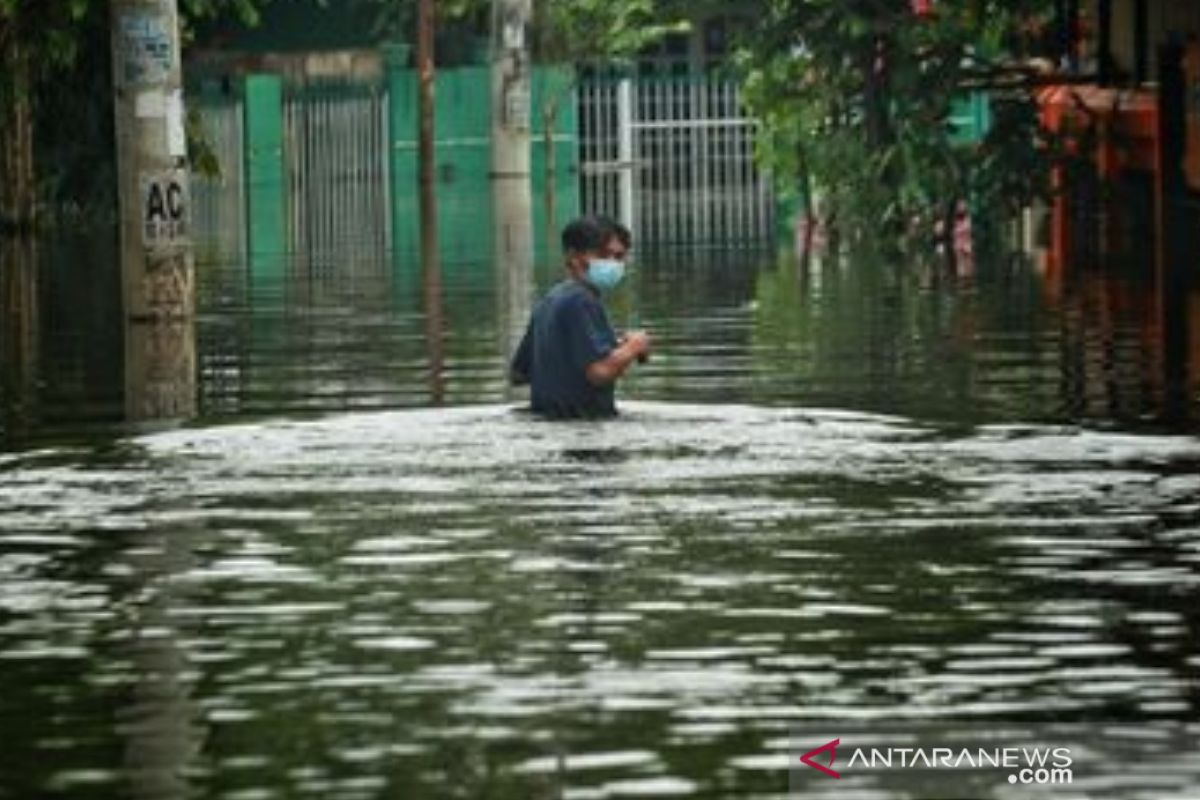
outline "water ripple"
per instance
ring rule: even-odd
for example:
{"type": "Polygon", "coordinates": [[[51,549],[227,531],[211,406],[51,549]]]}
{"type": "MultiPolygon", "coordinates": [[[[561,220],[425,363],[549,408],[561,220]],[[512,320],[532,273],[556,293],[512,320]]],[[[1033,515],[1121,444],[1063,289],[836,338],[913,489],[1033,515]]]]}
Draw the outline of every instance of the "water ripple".
{"type": "MultiPolygon", "coordinates": [[[[630,403],[622,419],[598,424],[544,424],[500,406],[346,414],[319,419],[187,428],[131,438],[115,463],[42,450],[5,459],[0,472],[0,678],[9,689],[0,711],[4,726],[28,731],[0,764],[21,764],[20,795],[81,789],[114,796],[119,782],[142,779],[149,795],[183,776],[200,795],[436,796],[451,784],[466,792],[589,797],[762,795],[784,791],[788,727],[807,720],[958,719],[985,725],[998,718],[1139,719],[1195,716],[1200,542],[1196,439],[1025,425],[948,429],[903,418],[836,411],[630,403]],[[122,724],[108,724],[97,708],[118,708],[122,724]]],[[[1172,775],[1200,791],[1195,772],[1172,775]]]]}

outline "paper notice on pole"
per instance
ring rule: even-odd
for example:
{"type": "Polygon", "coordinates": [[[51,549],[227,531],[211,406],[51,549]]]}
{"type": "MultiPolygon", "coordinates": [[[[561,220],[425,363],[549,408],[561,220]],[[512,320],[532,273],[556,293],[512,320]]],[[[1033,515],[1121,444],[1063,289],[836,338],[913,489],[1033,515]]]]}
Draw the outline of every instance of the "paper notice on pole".
{"type": "Polygon", "coordinates": [[[530,129],[530,96],[527,88],[519,85],[508,86],[504,96],[504,124],[508,129],[525,131],[530,129]]]}
{"type": "Polygon", "coordinates": [[[138,119],[161,118],[166,114],[166,97],[161,90],[138,91],[135,98],[135,114],[138,119]]]}
{"type": "Polygon", "coordinates": [[[518,15],[505,20],[503,27],[503,39],[505,48],[511,50],[518,50],[524,48],[525,40],[525,23],[518,15]]]}
{"type": "Polygon", "coordinates": [[[175,54],[169,19],[161,9],[135,8],[122,11],[119,20],[120,35],[118,56],[120,67],[117,71],[117,83],[122,86],[151,85],[165,80],[172,66],[175,54]]]}
{"type": "Polygon", "coordinates": [[[169,155],[173,157],[186,157],[187,151],[184,109],[182,91],[177,89],[166,96],[167,145],[169,155]]]}

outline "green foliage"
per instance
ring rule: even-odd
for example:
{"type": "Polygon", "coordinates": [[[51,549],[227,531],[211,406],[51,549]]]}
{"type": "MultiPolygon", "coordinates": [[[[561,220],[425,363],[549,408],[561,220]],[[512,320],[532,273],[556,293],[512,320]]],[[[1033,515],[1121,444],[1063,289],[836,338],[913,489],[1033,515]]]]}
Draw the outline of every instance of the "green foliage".
{"type": "MultiPolygon", "coordinates": [[[[671,0],[534,0],[534,58],[542,63],[576,65],[589,63],[607,66],[620,66],[670,33],[687,31],[689,23],[667,7],[671,0]]],[[[569,94],[575,83],[573,71],[569,73],[555,73],[556,80],[549,83],[543,110],[543,127],[548,131],[553,127],[561,103],[569,94]]]]}
{"type": "MultiPolygon", "coordinates": [[[[416,21],[417,0],[348,0],[353,9],[366,9],[368,18],[373,19],[372,32],[381,37],[397,41],[413,41],[416,21]]],[[[480,25],[490,7],[490,0],[437,0],[435,10],[439,25],[469,25],[474,22],[480,25]]]]}
{"type": "Polygon", "coordinates": [[[551,63],[612,62],[627,59],[672,32],[686,30],[686,23],[666,16],[661,0],[534,0],[535,57],[542,62],[551,63]]]}
{"type": "Polygon", "coordinates": [[[182,20],[186,26],[202,21],[228,17],[238,20],[241,24],[252,27],[258,24],[260,20],[261,8],[268,4],[271,0],[179,0],[179,8],[182,20]]]}
{"type": "Polygon", "coordinates": [[[29,0],[0,0],[0,56],[3,60],[3,68],[0,72],[0,99],[9,104],[16,92],[28,92],[47,76],[74,63],[80,48],[80,36],[95,0],[66,0],[62,2],[33,2],[29,0]]]}
{"type": "MultiPolygon", "coordinates": [[[[37,173],[42,200],[58,209],[60,214],[92,214],[116,207],[112,194],[114,184],[109,0],[0,0],[0,103],[11,108],[16,97],[30,98],[35,132],[37,173]]],[[[257,22],[260,9],[272,0],[179,0],[183,41],[188,42],[193,25],[202,21],[230,18],[251,26],[257,22]]],[[[0,114],[0,140],[12,118],[0,114]]]]}
{"type": "Polygon", "coordinates": [[[1048,0],[945,0],[935,3],[935,14],[924,17],[912,13],[908,2],[881,3],[870,0],[767,0],[754,47],[739,52],[750,108],[762,121],[761,156],[782,182],[785,193],[814,182],[827,209],[847,231],[886,228],[893,233],[927,238],[927,220],[938,219],[960,198],[987,205],[1021,199],[1038,190],[1040,152],[1035,104],[1027,91],[994,95],[996,124],[980,144],[959,145],[949,121],[953,101],[966,97],[969,80],[1007,70],[1031,52],[1031,35],[1053,9],[1048,0]]]}
{"type": "MultiPolygon", "coordinates": [[[[544,63],[574,63],[627,58],[673,30],[680,30],[683,23],[664,21],[663,5],[669,0],[533,0],[532,40],[535,59],[544,63]]],[[[348,0],[353,7],[370,9],[375,33],[394,40],[411,40],[416,11],[416,0],[348,0]]],[[[438,0],[436,9],[440,26],[472,25],[478,32],[486,33],[490,27],[492,0],[438,0]]]]}

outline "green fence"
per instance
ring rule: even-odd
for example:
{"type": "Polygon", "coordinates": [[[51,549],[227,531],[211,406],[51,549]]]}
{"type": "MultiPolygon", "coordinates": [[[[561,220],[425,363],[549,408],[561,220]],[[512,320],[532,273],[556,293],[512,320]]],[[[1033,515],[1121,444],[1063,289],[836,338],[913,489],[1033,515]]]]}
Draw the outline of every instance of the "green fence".
{"type": "MultiPolygon", "coordinates": [[[[469,67],[439,73],[435,93],[435,171],[438,199],[438,231],[441,259],[448,265],[489,261],[492,251],[490,193],[490,74],[486,67],[469,67]]],[[[554,136],[556,151],[555,189],[557,217],[563,219],[579,212],[576,109],[570,93],[572,78],[569,70],[540,68],[532,74],[531,120],[534,125],[531,146],[531,172],[535,231],[542,230],[545,150],[540,130],[536,129],[546,97],[546,85],[566,87],[568,96],[559,100],[554,136]]],[[[393,70],[389,72],[391,172],[395,253],[402,255],[416,251],[418,232],[417,194],[417,76],[412,70],[393,70]]]]}
{"type": "MultiPolygon", "coordinates": [[[[221,186],[198,181],[211,206],[232,205],[227,199],[234,192],[245,210],[244,254],[223,253],[222,258],[244,257],[253,280],[276,281],[289,269],[329,270],[331,257],[344,260],[350,252],[361,260],[373,253],[376,263],[415,267],[418,244],[417,160],[417,74],[392,65],[381,84],[334,82],[289,84],[276,74],[249,74],[235,88],[242,125],[209,126],[211,136],[236,129],[242,142],[217,142],[219,152],[241,152],[240,170],[228,170],[221,186]],[[242,175],[242,186],[229,186],[228,175],[242,175]]],[[[492,254],[490,193],[490,74],[484,66],[439,71],[435,87],[435,150],[441,260],[446,269],[465,269],[489,263],[492,254]]],[[[554,124],[556,217],[561,221],[579,212],[578,124],[572,70],[539,67],[532,74],[531,121],[531,179],[535,233],[544,229],[545,148],[540,125],[544,103],[557,98],[558,112],[554,124]]],[[[197,238],[228,241],[216,231],[197,230],[197,238]]],[[[201,113],[205,115],[205,93],[196,93],[201,113]]],[[[231,107],[227,101],[221,108],[226,118],[231,107]]]]}

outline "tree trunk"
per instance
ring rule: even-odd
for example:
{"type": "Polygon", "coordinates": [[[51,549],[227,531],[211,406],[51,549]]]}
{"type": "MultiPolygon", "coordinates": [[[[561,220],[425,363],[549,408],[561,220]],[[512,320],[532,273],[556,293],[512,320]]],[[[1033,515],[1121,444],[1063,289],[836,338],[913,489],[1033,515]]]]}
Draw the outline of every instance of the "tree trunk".
{"type": "Polygon", "coordinates": [[[804,236],[801,247],[801,251],[806,262],[812,251],[814,235],[814,229],[818,223],[813,194],[813,183],[807,160],[802,149],[798,157],[799,174],[799,187],[802,195],[804,226],[804,236]]]}
{"type": "Polygon", "coordinates": [[[958,260],[958,254],[956,248],[957,210],[959,205],[957,200],[950,200],[943,210],[941,241],[947,272],[952,275],[957,272],[958,260]]]}
{"type": "Polygon", "coordinates": [[[19,239],[0,239],[0,366],[0,397],[4,397],[0,409],[0,418],[10,445],[20,440],[35,424],[38,410],[37,383],[39,332],[36,241],[30,236],[19,239]]]}
{"type": "Polygon", "coordinates": [[[437,405],[443,403],[445,391],[445,350],[442,288],[438,247],[436,211],[434,122],[434,86],[435,74],[434,49],[435,0],[418,0],[417,42],[416,55],[419,79],[418,118],[419,196],[420,232],[423,300],[431,403],[437,405]]]}
{"type": "Polygon", "coordinates": [[[877,38],[863,55],[862,69],[864,76],[864,112],[868,145],[878,148],[883,142],[883,102],[879,57],[880,42],[877,38]]]}
{"type": "Polygon", "coordinates": [[[28,64],[18,42],[12,38],[3,55],[4,69],[9,72],[13,95],[11,104],[0,116],[0,231],[27,232],[32,229],[36,210],[36,199],[33,136],[33,120],[28,71],[28,64]]]}
{"type": "Polygon", "coordinates": [[[419,0],[418,8],[416,60],[419,78],[418,119],[419,199],[421,258],[425,270],[436,269],[437,253],[437,225],[436,221],[434,126],[434,0],[419,0]]]}

